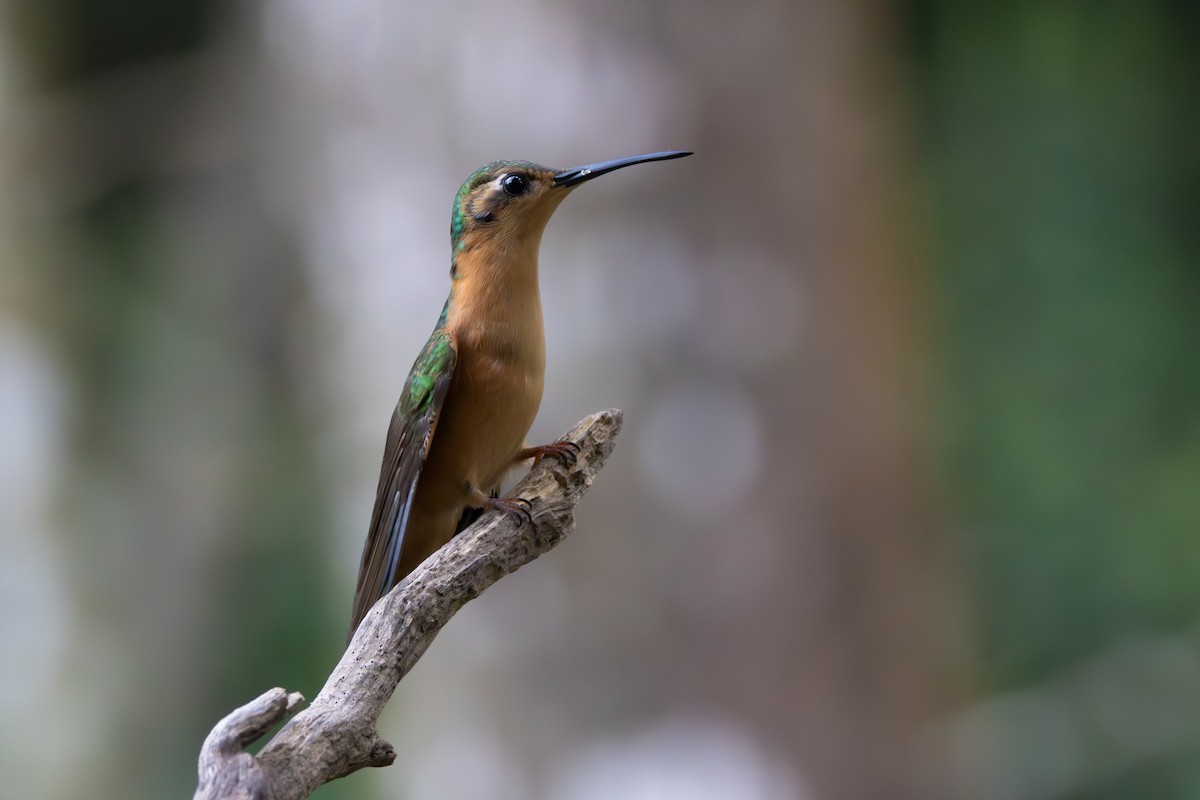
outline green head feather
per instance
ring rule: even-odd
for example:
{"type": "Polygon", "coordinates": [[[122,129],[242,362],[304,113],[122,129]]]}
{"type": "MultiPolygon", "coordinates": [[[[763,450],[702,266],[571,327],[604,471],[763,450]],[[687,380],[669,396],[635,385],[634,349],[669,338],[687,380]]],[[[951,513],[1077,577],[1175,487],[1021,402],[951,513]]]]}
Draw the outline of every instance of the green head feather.
{"type": "Polygon", "coordinates": [[[456,195],[452,211],[451,232],[452,251],[456,253],[461,249],[470,218],[469,199],[473,191],[502,172],[514,169],[520,169],[531,172],[544,170],[545,168],[527,161],[510,160],[512,161],[494,161],[481,167],[470,175],[463,183],[456,195]]]}

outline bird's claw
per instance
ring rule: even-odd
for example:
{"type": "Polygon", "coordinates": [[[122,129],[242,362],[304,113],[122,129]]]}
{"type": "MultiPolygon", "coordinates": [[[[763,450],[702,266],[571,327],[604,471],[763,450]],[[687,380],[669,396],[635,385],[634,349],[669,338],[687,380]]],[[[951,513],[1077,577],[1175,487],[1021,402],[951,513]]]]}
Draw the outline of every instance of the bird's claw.
{"type": "Polygon", "coordinates": [[[527,519],[532,525],[533,521],[532,513],[533,505],[529,500],[519,497],[514,498],[489,498],[486,505],[488,509],[500,511],[515,518],[516,523],[519,527],[527,519]]]}
{"type": "Polygon", "coordinates": [[[567,467],[571,467],[577,462],[578,456],[582,449],[578,443],[567,440],[560,440],[546,445],[530,448],[528,452],[533,456],[534,460],[533,466],[536,467],[545,457],[550,456],[557,458],[567,467]]]}

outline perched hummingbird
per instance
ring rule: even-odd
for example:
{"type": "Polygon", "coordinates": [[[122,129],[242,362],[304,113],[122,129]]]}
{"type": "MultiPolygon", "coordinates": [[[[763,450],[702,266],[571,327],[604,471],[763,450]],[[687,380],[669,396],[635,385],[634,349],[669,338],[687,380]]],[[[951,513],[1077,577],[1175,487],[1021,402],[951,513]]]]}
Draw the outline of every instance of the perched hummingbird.
{"type": "Polygon", "coordinates": [[[497,509],[510,514],[528,514],[528,503],[520,498],[497,498],[503,474],[522,461],[550,456],[572,459],[576,445],[562,441],[531,447],[524,444],[542,398],[545,347],[538,278],[538,251],[543,230],[557,206],[575,187],[591,179],[629,165],[688,156],[686,151],[666,151],[559,170],[523,161],[496,161],[477,170],[465,181],[454,200],[451,225],[451,291],[434,330],[413,365],[391,419],[374,509],[359,571],[350,636],[372,605],[426,558],[486,510],[497,509]]]}

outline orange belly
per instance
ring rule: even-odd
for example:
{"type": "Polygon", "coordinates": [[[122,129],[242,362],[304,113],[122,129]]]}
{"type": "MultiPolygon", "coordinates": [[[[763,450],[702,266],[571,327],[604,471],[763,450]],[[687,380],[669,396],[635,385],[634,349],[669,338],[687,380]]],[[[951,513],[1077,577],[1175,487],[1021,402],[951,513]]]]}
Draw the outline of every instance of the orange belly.
{"type": "Polygon", "coordinates": [[[409,521],[403,539],[398,575],[407,574],[452,537],[465,508],[472,503],[471,488],[487,494],[495,489],[512,466],[538,411],[543,389],[542,363],[537,358],[531,363],[491,357],[460,342],[460,350],[452,382],[434,432],[429,454],[420,474],[409,521]]]}

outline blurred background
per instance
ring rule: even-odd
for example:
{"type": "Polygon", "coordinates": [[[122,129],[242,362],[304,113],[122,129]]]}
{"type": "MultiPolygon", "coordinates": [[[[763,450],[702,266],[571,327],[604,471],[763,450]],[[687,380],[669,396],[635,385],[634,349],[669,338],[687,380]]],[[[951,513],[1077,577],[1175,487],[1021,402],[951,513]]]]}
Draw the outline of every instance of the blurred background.
{"type": "Polygon", "coordinates": [[[569,541],[464,608],[400,688],[380,724],[401,755],[395,767],[359,773],[319,790],[316,797],[695,800],[1193,798],[1200,792],[1200,10],[1188,2],[721,2],[401,4],[384,0],[11,0],[0,5],[0,739],[0,773],[11,798],[158,798],[190,796],[201,739],[222,715],[274,685],[315,695],[340,653],[390,411],[448,290],[450,202],[461,180],[484,161],[518,157],[561,167],[666,148],[695,149],[694,158],[622,171],[588,184],[559,209],[541,249],[549,358],[544,405],[530,440],[549,441],[590,411],[621,406],[628,424],[569,541]]]}

